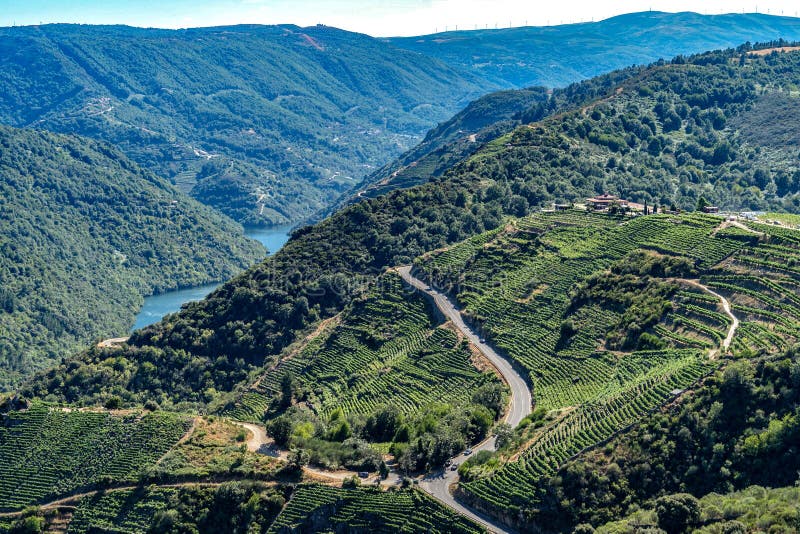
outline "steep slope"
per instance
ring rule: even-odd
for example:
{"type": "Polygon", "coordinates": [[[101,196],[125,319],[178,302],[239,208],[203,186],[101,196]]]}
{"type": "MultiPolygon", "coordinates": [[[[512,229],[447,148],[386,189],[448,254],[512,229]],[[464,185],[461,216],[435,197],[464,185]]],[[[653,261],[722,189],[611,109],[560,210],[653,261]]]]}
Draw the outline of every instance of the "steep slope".
{"type": "MultiPolygon", "coordinates": [[[[554,477],[543,479],[535,492],[543,498],[529,517],[538,524],[549,525],[553,530],[568,531],[577,523],[591,523],[597,525],[623,517],[638,507],[646,508],[648,503],[673,493],[686,492],[699,498],[709,494],[725,494],[755,484],[768,487],[795,486],[800,466],[797,455],[800,432],[800,397],[795,386],[800,366],[796,349],[755,359],[736,362],[711,376],[692,394],[683,395],[675,404],[655,413],[601,449],[591,450],[566,463],[554,477]]],[[[741,519],[736,505],[729,507],[726,519],[741,519]]],[[[710,523],[721,519],[713,515],[704,519],[710,523]]],[[[766,530],[770,523],[767,515],[761,527],[766,530]]]]}
{"type": "MultiPolygon", "coordinates": [[[[516,129],[431,183],[359,202],[315,226],[299,230],[280,252],[180,314],[135,335],[123,357],[138,368],[146,361],[158,364],[161,391],[196,401],[233,388],[251,369],[273,361],[284,348],[318,320],[335,315],[387,266],[406,264],[420,254],[501,225],[506,215],[521,216],[557,201],[579,200],[604,191],[629,195],[631,200],[693,209],[700,196],[732,209],[768,206],[792,208],[797,197],[794,182],[799,176],[795,151],[778,146],[756,147],[727,122],[739,117],[752,126],[765,92],[789,99],[796,98],[790,90],[800,79],[800,54],[749,55],[745,49],[705,54],[639,70],[616,87],[609,82],[603,99],[516,129]]],[[[52,392],[67,400],[90,399],[110,387],[127,386],[130,401],[146,399],[156,393],[147,376],[125,374],[107,368],[105,351],[94,350],[77,363],[56,369],[31,384],[28,393],[42,395],[52,392]],[[99,382],[80,380],[72,392],[61,386],[66,377],[74,380],[85,373],[104,376],[99,382]]],[[[588,93],[576,90],[574,97],[580,104],[588,93]]],[[[600,87],[614,78],[600,78],[600,87]]]]}
{"type": "Polygon", "coordinates": [[[661,58],[735,46],[747,41],[754,42],[800,38],[800,19],[759,14],[702,15],[689,12],[679,13],[644,12],[621,15],[598,22],[539,27],[527,27],[493,30],[453,31],[423,36],[386,39],[392,45],[437,58],[454,67],[473,72],[506,88],[536,86],[558,87],[629,65],[647,63],[661,58]]]}
{"type": "Polygon", "coordinates": [[[141,169],[110,146],[84,138],[0,127],[0,324],[0,389],[8,388],[33,371],[48,366],[100,336],[119,335],[129,328],[144,296],[169,289],[229,278],[263,256],[256,243],[244,238],[240,226],[178,192],[166,182],[141,169]]]}
{"type": "Polygon", "coordinates": [[[455,116],[428,132],[423,142],[365,178],[355,189],[355,194],[345,197],[336,204],[340,206],[367,197],[373,197],[397,189],[422,184],[441,175],[474,154],[486,144],[512,131],[522,124],[543,120],[547,117],[573,109],[577,105],[611,95],[611,89],[641,72],[641,68],[631,67],[559,89],[547,89],[540,87],[491,93],[474,101],[455,116]]]}
{"type": "Polygon", "coordinates": [[[327,27],[243,26],[173,31],[111,26],[48,25],[0,29],[0,121],[15,126],[33,126],[60,132],[82,134],[113,142],[138,163],[175,183],[200,200],[245,223],[266,224],[298,221],[331,202],[372,168],[409,149],[430,126],[446,118],[472,98],[497,86],[470,74],[462,74],[433,59],[386,45],[372,38],[327,27]]]}

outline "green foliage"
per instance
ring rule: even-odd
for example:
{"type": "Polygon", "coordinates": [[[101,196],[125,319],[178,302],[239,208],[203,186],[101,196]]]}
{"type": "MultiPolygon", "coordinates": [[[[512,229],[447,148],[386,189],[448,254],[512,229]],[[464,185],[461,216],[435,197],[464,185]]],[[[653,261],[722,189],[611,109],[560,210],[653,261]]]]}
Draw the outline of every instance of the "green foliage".
{"type": "MultiPolygon", "coordinates": [[[[664,506],[668,501],[680,509],[685,509],[691,516],[692,532],[707,534],[738,534],[748,532],[765,532],[784,533],[795,532],[800,526],[800,489],[793,487],[769,489],[759,486],[751,486],[741,491],[727,494],[711,493],[698,500],[685,494],[669,495],[656,500],[656,510],[646,509],[635,513],[619,521],[600,526],[596,531],[599,534],[630,531],[645,532],[647,528],[655,528],[655,524],[661,525],[664,506]]],[[[670,531],[665,525],[664,530],[670,531]]],[[[684,523],[683,517],[679,523],[684,523]]]]}
{"type": "Polygon", "coordinates": [[[687,494],[677,494],[660,497],[655,503],[655,510],[658,517],[658,525],[669,534],[679,534],[686,531],[692,527],[696,526],[700,518],[700,506],[698,501],[694,496],[687,494]]]}
{"type": "Polygon", "coordinates": [[[0,127],[0,265],[0,391],[17,385],[20,379],[69,355],[101,336],[120,335],[128,330],[144,296],[171,289],[227,279],[261,257],[257,245],[245,239],[239,226],[183,195],[161,179],[143,171],[111,146],[82,138],[0,127]]]}
{"type": "Polygon", "coordinates": [[[4,461],[0,464],[0,509],[16,509],[76,490],[116,482],[135,482],[140,474],[157,461],[189,429],[189,419],[174,414],[158,413],[136,413],[120,416],[97,412],[68,411],[35,403],[28,411],[6,413],[0,420],[0,453],[4,461]]]}
{"type": "Polygon", "coordinates": [[[697,391],[669,412],[654,414],[633,430],[617,438],[603,451],[594,451],[566,464],[556,476],[543,485],[542,494],[551,496],[536,516],[536,521],[565,528],[580,522],[602,523],[625,515],[653,498],[680,491],[700,496],[713,491],[725,493],[754,484],[776,487],[791,485],[796,481],[800,466],[795,455],[800,434],[800,399],[796,385],[800,372],[796,350],[786,354],[757,362],[739,361],[705,381],[697,391]]]}

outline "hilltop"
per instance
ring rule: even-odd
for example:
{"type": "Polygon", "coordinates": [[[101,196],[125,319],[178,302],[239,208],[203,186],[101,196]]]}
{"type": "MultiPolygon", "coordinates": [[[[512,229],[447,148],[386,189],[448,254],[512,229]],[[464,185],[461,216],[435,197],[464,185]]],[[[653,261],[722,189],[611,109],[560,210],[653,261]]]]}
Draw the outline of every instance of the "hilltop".
{"type": "Polygon", "coordinates": [[[0,389],[12,388],[34,371],[50,366],[97,339],[127,332],[145,296],[171,289],[227,279],[263,257],[263,249],[244,237],[240,226],[179,192],[167,182],[143,170],[111,146],[87,138],[0,127],[0,297],[0,389]]]}

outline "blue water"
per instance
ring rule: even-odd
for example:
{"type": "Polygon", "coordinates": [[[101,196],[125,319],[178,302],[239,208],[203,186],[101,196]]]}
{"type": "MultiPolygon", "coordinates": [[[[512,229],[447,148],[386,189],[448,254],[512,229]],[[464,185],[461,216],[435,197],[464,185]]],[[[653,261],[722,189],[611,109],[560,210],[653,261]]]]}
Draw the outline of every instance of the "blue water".
{"type": "MultiPolygon", "coordinates": [[[[136,330],[160,321],[166,315],[178,311],[183,303],[202,299],[220,284],[210,284],[197,287],[171,291],[145,298],[143,307],[137,316],[132,330],[136,330]]],[[[291,226],[281,226],[266,229],[260,228],[245,228],[245,235],[260,242],[270,254],[277,252],[288,239],[291,226]]]]}

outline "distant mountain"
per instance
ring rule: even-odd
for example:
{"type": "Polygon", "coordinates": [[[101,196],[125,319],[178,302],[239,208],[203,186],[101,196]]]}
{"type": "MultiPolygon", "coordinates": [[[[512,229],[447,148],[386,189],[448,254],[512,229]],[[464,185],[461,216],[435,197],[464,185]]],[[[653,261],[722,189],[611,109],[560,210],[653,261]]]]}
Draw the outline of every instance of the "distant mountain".
{"type": "Polygon", "coordinates": [[[322,26],[303,28],[292,26],[243,26],[173,31],[111,26],[48,25],[0,29],[0,122],[19,127],[36,127],[64,133],[75,133],[113,142],[137,163],[173,181],[185,192],[248,225],[294,222],[327,205],[366,174],[416,144],[425,131],[479,95],[499,86],[449,67],[439,61],[393,47],[370,37],[322,26]]]}
{"type": "Polygon", "coordinates": [[[263,256],[263,249],[243,236],[241,226],[184,195],[162,179],[142,169],[108,145],[89,139],[0,126],[0,392],[16,384],[24,375],[47,366],[101,336],[121,335],[130,328],[143,296],[173,288],[228,279],[263,256]]]}
{"type": "Polygon", "coordinates": [[[661,58],[668,59],[678,55],[736,46],[748,41],[761,42],[779,39],[800,39],[800,19],[759,14],[702,15],[688,12],[680,13],[643,12],[623,15],[598,22],[540,27],[527,27],[493,30],[453,31],[417,37],[391,38],[385,40],[394,46],[418,52],[441,60],[454,68],[461,68],[507,88],[519,88],[537,85],[559,87],[633,64],[645,64],[661,58]]]}
{"type": "Polygon", "coordinates": [[[310,220],[318,221],[349,203],[356,202],[366,197],[375,197],[395,189],[409,187],[427,182],[432,178],[440,175],[456,163],[477,150],[485,143],[511,130],[518,125],[521,112],[553,100],[543,86],[530,89],[509,90],[494,92],[475,100],[458,113],[429,131],[421,143],[367,176],[351,191],[325,210],[319,212],[310,220]]]}

